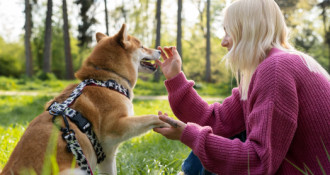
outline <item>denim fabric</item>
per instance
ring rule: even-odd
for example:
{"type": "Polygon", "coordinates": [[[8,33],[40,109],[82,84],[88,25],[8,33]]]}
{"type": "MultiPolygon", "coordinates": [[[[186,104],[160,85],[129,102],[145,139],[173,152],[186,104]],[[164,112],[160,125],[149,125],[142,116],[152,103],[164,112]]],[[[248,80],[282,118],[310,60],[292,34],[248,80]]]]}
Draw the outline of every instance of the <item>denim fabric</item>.
{"type": "MultiPolygon", "coordinates": [[[[192,152],[191,152],[187,158],[185,160],[182,165],[182,171],[183,171],[185,175],[215,175],[215,174],[208,171],[203,167],[198,157],[192,152]]],[[[246,138],[246,133],[245,131],[241,133],[234,136],[229,139],[239,138],[242,142],[245,142],[246,138]]]]}
{"type": "Polygon", "coordinates": [[[192,152],[191,152],[187,158],[183,163],[182,166],[182,170],[185,174],[186,175],[198,175],[202,174],[203,171],[203,167],[198,157],[192,152]]]}

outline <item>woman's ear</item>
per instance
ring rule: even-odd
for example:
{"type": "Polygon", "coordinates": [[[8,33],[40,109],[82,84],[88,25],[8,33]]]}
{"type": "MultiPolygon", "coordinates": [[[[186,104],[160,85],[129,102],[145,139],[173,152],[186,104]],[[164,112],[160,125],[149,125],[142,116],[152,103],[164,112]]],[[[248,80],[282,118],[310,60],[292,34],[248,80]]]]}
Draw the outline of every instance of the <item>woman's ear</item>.
{"type": "Polygon", "coordinates": [[[96,39],[98,43],[102,38],[106,37],[108,36],[102,33],[98,32],[96,34],[96,39]]]}

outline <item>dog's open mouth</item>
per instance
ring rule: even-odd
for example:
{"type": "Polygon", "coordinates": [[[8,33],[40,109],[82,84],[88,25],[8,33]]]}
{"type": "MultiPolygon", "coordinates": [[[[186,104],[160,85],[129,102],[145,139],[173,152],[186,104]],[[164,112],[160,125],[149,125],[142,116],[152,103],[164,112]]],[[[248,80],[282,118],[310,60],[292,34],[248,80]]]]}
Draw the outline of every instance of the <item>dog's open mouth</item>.
{"type": "Polygon", "coordinates": [[[140,64],[141,66],[149,69],[153,71],[154,71],[156,70],[158,66],[155,62],[155,60],[152,60],[147,58],[143,58],[140,62],[140,64]]]}

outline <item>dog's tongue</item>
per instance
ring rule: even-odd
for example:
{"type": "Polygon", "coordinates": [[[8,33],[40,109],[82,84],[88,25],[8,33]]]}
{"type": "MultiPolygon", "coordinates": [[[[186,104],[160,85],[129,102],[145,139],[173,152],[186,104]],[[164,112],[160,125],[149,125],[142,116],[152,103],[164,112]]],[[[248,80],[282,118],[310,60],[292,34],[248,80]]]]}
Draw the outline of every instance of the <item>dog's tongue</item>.
{"type": "Polygon", "coordinates": [[[157,64],[153,64],[149,61],[141,61],[142,64],[146,66],[151,67],[158,68],[158,65],[157,64]]]}
{"type": "Polygon", "coordinates": [[[144,62],[142,63],[148,66],[152,66],[154,65],[150,63],[152,62],[144,62]]]}

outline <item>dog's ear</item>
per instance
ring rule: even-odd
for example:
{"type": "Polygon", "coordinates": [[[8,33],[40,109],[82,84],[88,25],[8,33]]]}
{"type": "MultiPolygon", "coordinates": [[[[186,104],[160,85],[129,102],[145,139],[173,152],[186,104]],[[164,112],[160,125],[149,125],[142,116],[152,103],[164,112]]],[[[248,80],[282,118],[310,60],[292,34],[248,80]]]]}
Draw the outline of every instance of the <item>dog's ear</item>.
{"type": "Polygon", "coordinates": [[[96,34],[96,39],[98,43],[102,38],[106,37],[108,36],[102,33],[98,32],[96,34]]]}
{"type": "Polygon", "coordinates": [[[123,24],[120,30],[116,35],[117,36],[115,36],[118,43],[125,49],[129,47],[131,43],[127,40],[127,31],[126,24],[123,24]]]}

